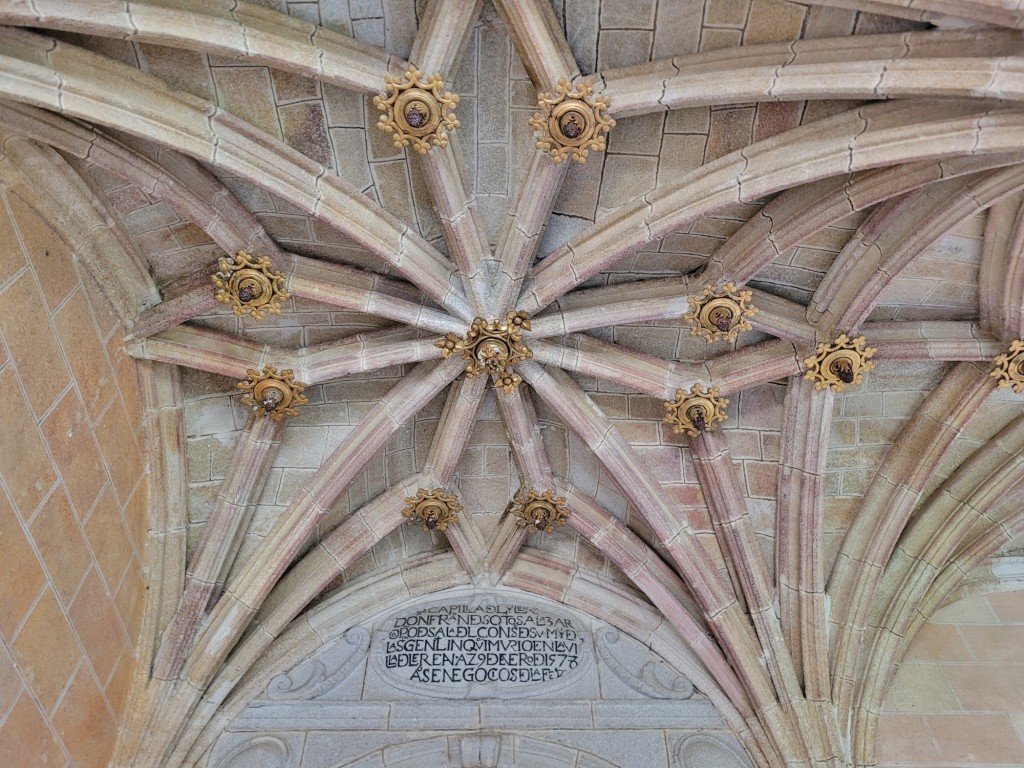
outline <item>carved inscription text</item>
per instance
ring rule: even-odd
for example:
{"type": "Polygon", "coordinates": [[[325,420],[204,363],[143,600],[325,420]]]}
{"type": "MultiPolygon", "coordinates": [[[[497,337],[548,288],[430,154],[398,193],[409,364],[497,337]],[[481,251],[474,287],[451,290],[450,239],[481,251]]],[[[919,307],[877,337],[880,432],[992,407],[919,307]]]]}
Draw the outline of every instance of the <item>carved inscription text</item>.
{"type": "Polygon", "coordinates": [[[375,650],[376,662],[388,678],[409,685],[429,688],[442,695],[459,690],[495,695],[512,693],[508,688],[558,682],[590,658],[584,650],[584,631],[568,616],[553,614],[533,606],[490,601],[433,605],[389,620],[378,634],[378,646],[375,650]]]}

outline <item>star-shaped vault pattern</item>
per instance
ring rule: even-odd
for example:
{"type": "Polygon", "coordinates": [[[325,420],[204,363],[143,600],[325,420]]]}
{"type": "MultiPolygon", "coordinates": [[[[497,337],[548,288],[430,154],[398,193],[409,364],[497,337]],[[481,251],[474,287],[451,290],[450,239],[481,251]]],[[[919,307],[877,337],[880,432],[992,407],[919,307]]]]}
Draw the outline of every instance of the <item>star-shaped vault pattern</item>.
{"type": "MultiPolygon", "coordinates": [[[[1024,528],[1015,499],[1024,468],[1000,459],[1024,448],[1019,402],[995,387],[991,360],[1024,334],[1020,294],[1021,95],[1019,13],[1007,18],[983,3],[964,3],[964,16],[992,26],[942,29],[900,10],[876,31],[803,40],[803,15],[789,38],[734,47],[735,57],[658,42],[653,56],[589,61],[566,40],[568,17],[543,0],[429,0],[397,51],[255,4],[184,4],[171,15],[146,0],[100,15],[100,0],[80,0],[72,16],[47,14],[38,2],[0,8],[0,155],[7,180],[52,166],[36,194],[67,195],[95,217],[97,194],[109,201],[108,224],[132,234],[100,249],[97,220],[80,213],[81,257],[121,320],[142,384],[150,465],[149,588],[131,714],[114,759],[141,768],[199,764],[223,727],[266,683],[313,605],[344,603],[347,588],[431,563],[437,572],[405,587],[408,598],[460,585],[500,585],[585,607],[587,588],[626,595],[671,627],[688,649],[683,671],[710,698],[755,765],[874,765],[874,728],[894,670],[924,618],[1024,528]],[[408,67],[440,75],[460,99],[448,143],[414,155],[379,134],[370,99],[408,67]],[[576,167],[539,152],[529,122],[538,94],[588,78],[616,121],[604,148],[576,167]],[[292,299],[261,323],[218,308],[209,280],[218,258],[242,250],[271,260],[292,299]],[[436,343],[514,312],[528,319],[519,386],[495,387],[436,343]],[[691,338],[684,316],[706,286],[728,283],[753,293],[752,329],[725,343],[691,338]],[[311,401],[286,420],[255,418],[224,393],[266,364],[293,371],[311,401]],[[840,334],[863,337],[877,350],[863,382],[840,394],[805,381],[802,359],[840,334]],[[698,384],[730,400],[725,427],[679,435],[661,423],[665,403],[698,384]],[[935,265],[937,242],[968,230],[980,243],[969,277],[936,279],[932,297],[914,304],[903,282],[935,265]],[[520,489],[543,489],[566,501],[565,525],[533,538],[504,508],[520,489]],[[458,519],[441,532],[403,525],[402,505],[420,489],[444,489],[462,503],[458,519]],[[869,399],[886,405],[872,424],[852,420],[869,399]],[[203,70],[192,83],[170,65],[175,59],[203,70]]],[[[638,613],[594,606],[604,620],[637,630],[638,613]]]]}

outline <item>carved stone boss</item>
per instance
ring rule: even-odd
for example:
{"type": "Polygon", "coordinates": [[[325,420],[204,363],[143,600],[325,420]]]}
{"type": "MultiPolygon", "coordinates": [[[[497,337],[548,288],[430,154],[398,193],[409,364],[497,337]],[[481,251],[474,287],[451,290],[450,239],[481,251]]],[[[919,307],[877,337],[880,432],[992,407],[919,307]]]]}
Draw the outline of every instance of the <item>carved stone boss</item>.
{"type": "Polygon", "coordinates": [[[606,97],[594,96],[592,84],[586,80],[574,88],[565,79],[559,79],[555,96],[548,93],[541,94],[538,101],[539,112],[534,114],[529,123],[537,132],[537,148],[544,150],[557,164],[571,157],[582,165],[586,160],[589,151],[602,151],[605,147],[605,135],[616,122],[606,114],[611,100],[606,97]]]}
{"type": "Polygon", "coordinates": [[[1012,387],[1014,392],[1020,394],[1024,389],[1024,340],[1014,340],[1006,353],[1001,354],[994,359],[994,368],[989,374],[996,379],[1000,388],[1012,387]]]}
{"type": "Polygon", "coordinates": [[[514,370],[515,365],[532,357],[532,353],[522,339],[522,332],[530,330],[531,324],[525,312],[513,312],[509,311],[504,322],[496,320],[488,321],[480,317],[475,318],[464,339],[451,332],[435,343],[445,360],[454,353],[458,353],[467,361],[466,376],[472,378],[485,371],[490,373],[495,386],[509,393],[514,392],[523,379],[514,370]]]}
{"type": "Polygon", "coordinates": [[[297,407],[309,403],[308,399],[302,394],[306,387],[304,383],[295,381],[293,371],[289,369],[279,371],[270,364],[264,366],[262,373],[254,369],[248,369],[246,380],[238,383],[236,387],[244,392],[241,401],[244,405],[249,406],[257,418],[267,417],[279,422],[286,416],[294,416],[298,414],[297,407]]]}
{"type": "Polygon", "coordinates": [[[281,302],[291,297],[285,286],[285,279],[283,273],[273,270],[270,259],[265,256],[252,256],[241,249],[234,257],[222,257],[218,263],[218,271],[210,277],[217,288],[215,297],[218,302],[230,304],[235,315],[247,314],[256,320],[262,320],[267,312],[280,314],[281,302]]]}
{"type": "Polygon", "coordinates": [[[689,391],[677,389],[675,399],[664,403],[666,413],[663,422],[672,425],[674,434],[684,432],[692,438],[705,431],[713,431],[716,425],[726,420],[725,406],[729,403],[728,399],[720,397],[718,387],[711,387],[706,390],[700,383],[693,385],[689,391]]]}
{"type": "Polygon", "coordinates": [[[874,363],[869,360],[875,353],[875,348],[867,347],[863,336],[852,339],[841,333],[831,344],[821,343],[817,345],[815,354],[804,358],[803,363],[805,369],[804,378],[814,382],[815,390],[831,389],[837,392],[842,392],[845,385],[862,383],[864,373],[868,372],[874,368],[874,363]]]}
{"type": "Polygon", "coordinates": [[[391,76],[386,77],[385,92],[374,97],[373,103],[384,113],[379,118],[378,127],[392,134],[394,146],[398,148],[410,146],[419,154],[426,154],[431,145],[445,147],[448,140],[447,132],[461,125],[453,112],[460,97],[443,90],[444,82],[439,74],[432,74],[424,80],[422,72],[413,67],[404,73],[404,79],[391,76]]]}

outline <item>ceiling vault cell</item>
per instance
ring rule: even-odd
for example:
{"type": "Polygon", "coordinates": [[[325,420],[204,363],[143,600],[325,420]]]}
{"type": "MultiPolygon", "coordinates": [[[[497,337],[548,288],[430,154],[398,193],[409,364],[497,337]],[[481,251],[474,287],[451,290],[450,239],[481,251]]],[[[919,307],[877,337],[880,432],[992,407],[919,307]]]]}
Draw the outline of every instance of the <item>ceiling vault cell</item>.
{"type": "MultiPolygon", "coordinates": [[[[46,304],[62,270],[95,284],[108,306],[103,365],[138,380],[149,489],[142,520],[123,521],[146,539],[144,560],[123,579],[144,579],[145,596],[120,700],[80,626],[82,669],[116,722],[103,760],[136,768],[235,768],[248,712],[269,707],[268,685],[356,630],[372,655],[386,615],[473,596],[556,607],[619,632],[690,682],[730,749],[753,767],[863,768],[893,763],[893,679],[941,607],[1017,558],[1024,544],[1024,361],[1024,11],[996,0],[742,0],[723,2],[543,0],[262,0],[0,1],[0,228],[23,202],[72,247],[60,266],[23,226],[0,255],[0,373],[30,392],[16,326],[2,305],[15,283],[36,288],[54,325],[72,304],[46,304]]],[[[428,739],[400,727],[402,708],[439,702],[364,685],[359,695],[390,712],[386,728],[346,735],[377,750],[332,763],[392,759],[391,738],[448,751],[489,766],[534,743],[620,768],[674,768],[703,753],[682,726],[578,729],[571,721],[533,740],[487,735],[513,729],[515,706],[486,698],[467,706],[499,718],[428,739]],[[657,733],[657,757],[625,745],[643,741],[657,733]]],[[[264,733],[281,768],[327,765],[304,730],[293,742],[264,733]]],[[[41,714],[70,766],[78,757],[57,721],[75,697],[41,714]]],[[[605,679],[595,694],[572,690],[599,721],[618,683],[605,679]]],[[[90,510],[76,510],[94,560],[111,548],[96,543],[90,510]]],[[[18,509],[13,519],[31,541],[43,513],[18,509]]],[[[0,449],[0,503],[18,489],[0,449]]],[[[77,367],[66,392],[84,397],[89,371],[77,367]]],[[[26,432],[49,430],[56,416],[33,412],[26,432]]],[[[19,665],[23,642],[0,636],[19,665]]],[[[348,726],[324,721],[333,739],[348,726]]]]}

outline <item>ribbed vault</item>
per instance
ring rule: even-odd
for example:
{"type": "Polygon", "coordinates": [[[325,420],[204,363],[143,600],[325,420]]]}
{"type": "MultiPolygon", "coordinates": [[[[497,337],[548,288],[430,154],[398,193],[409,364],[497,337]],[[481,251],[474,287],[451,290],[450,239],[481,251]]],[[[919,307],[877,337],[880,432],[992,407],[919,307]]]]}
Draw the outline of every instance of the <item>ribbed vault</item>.
{"type": "MultiPolygon", "coordinates": [[[[764,4],[800,20],[793,33],[748,19],[742,45],[658,47],[588,75],[616,120],[607,148],[573,169],[535,150],[526,121],[533,97],[596,66],[581,56],[572,2],[439,0],[384,4],[390,27],[408,29],[391,50],[333,29],[326,9],[314,20],[284,13],[286,3],[31,0],[0,7],[0,177],[7,186],[31,183],[62,213],[61,188],[110,214],[105,221],[65,212],[64,227],[124,323],[144,394],[151,489],[147,601],[135,685],[114,764],[141,767],[202,765],[221,730],[285,663],[327,641],[312,628],[332,621],[336,634],[383,605],[457,586],[503,584],[581,607],[664,651],[713,701],[756,765],[870,766],[879,711],[901,656],[927,617],[1024,529],[1024,516],[1010,500],[1024,479],[1020,402],[996,388],[991,361],[1022,335],[1024,71],[1021,11],[993,2],[829,0],[764,4]],[[191,519],[189,403],[198,381],[224,392],[266,364],[290,370],[321,397],[292,420],[237,417],[202,520],[191,519]],[[463,92],[464,124],[474,120],[470,104],[511,98],[509,84],[530,96],[505,127],[464,126],[424,155],[390,149],[366,100],[412,64],[463,92]],[[248,67],[270,67],[278,92],[331,93],[335,105],[355,104],[359,119],[313,136],[262,124],[216,89],[192,88],[145,62],[170,49],[238,76],[248,67]],[[343,316],[356,332],[317,337],[235,319],[215,302],[210,277],[220,257],[244,250],[270,257],[293,299],[285,309],[343,316]],[[522,383],[510,392],[465,375],[461,356],[443,357],[436,340],[517,310],[529,318],[530,359],[515,366],[522,383]],[[475,476],[466,464],[495,424],[485,459],[510,488],[550,490],[568,501],[568,527],[535,539],[500,509],[473,509],[475,476]],[[752,288],[753,331],[713,345],[691,337],[682,317],[705,285],[752,288]],[[893,411],[880,449],[858,453],[859,488],[839,487],[835,452],[855,403],[909,393],[915,403],[893,411]],[[863,389],[818,390],[802,376],[814,346],[862,334],[876,350],[863,389]],[[731,399],[726,427],[688,437],[670,433],[660,403],[699,383],[731,399]],[[915,302],[907,285],[928,272],[946,240],[974,227],[981,251],[968,279],[933,274],[938,290],[969,292],[967,300],[915,302]],[[351,420],[270,514],[262,501],[281,480],[279,458],[343,405],[351,420]],[[446,532],[413,537],[401,513],[405,498],[435,486],[458,490],[467,509],[446,532]],[[198,246],[173,263],[118,202],[128,196],[195,235],[198,246]],[[770,116],[744,139],[708,144],[724,106],[770,116]],[[756,454],[771,470],[756,493],[746,440],[756,429],[772,430],[774,449],[756,454]],[[505,80],[482,82],[487,45],[506,46],[511,64],[505,80]],[[479,174],[497,145],[509,153],[496,196],[479,174]],[[660,160],[650,188],[636,185],[621,159],[660,160]],[[398,206],[384,165],[415,191],[398,206]],[[319,248],[298,248],[288,226],[317,234],[319,248]],[[345,149],[356,133],[372,146],[369,162],[345,149]],[[384,546],[405,554],[375,561],[384,546]]],[[[684,10],[662,1],[656,24],[687,24],[684,10]]]]}

